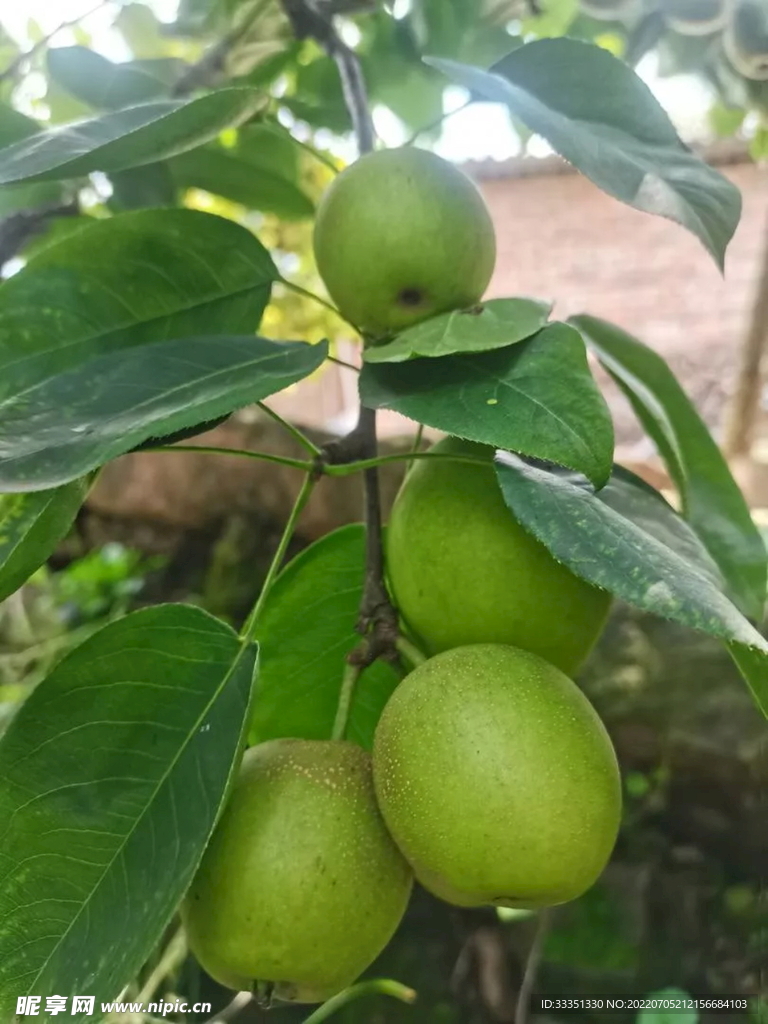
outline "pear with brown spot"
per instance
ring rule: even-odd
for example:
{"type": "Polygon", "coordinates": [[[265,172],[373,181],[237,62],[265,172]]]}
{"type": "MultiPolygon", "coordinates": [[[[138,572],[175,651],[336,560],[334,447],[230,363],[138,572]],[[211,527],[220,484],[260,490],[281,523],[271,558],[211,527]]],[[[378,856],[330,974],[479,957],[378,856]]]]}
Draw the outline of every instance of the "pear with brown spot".
{"type": "Polygon", "coordinates": [[[412,886],[412,873],[386,829],[374,798],[369,754],[350,742],[277,739],[247,750],[233,792],[181,910],[191,949],[207,972],[222,984],[235,989],[270,991],[280,1001],[321,1002],[352,983],[383,949],[403,916],[412,886]]]}
{"type": "Polygon", "coordinates": [[[371,336],[382,337],[443,312],[474,306],[482,297],[494,270],[496,247],[493,223],[479,190],[463,172],[435,154],[411,146],[367,154],[340,174],[326,192],[319,206],[314,231],[314,247],[318,271],[343,316],[371,336]]]}
{"type": "Polygon", "coordinates": [[[579,896],[594,883],[606,864],[616,838],[621,812],[621,784],[614,750],[601,720],[579,688],[559,670],[536,655],[506,645],[488,644],[454,648],[423,663],[398,686],[385,708],[376,730],[373,758],[376,793],[387,826],[422,884],[436,895],[459,906],[493,905],[530,908],[559,904],[579,896]]]}

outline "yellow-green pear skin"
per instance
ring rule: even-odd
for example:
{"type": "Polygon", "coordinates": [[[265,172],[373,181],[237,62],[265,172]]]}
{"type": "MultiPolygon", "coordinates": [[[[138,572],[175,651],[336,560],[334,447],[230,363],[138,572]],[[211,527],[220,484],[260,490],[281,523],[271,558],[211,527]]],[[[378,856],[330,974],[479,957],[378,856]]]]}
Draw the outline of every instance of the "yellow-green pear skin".
{"type": "Polygon", "coordinates": [[[181,910],[191,950],[209,975],[230,988],[250,990],[257,982],[271,985],[275,999],[294,1002],[321,1002],[352,983],[386,945],[404,914],[412,884],[412,873],[386,829],[375,801],[369,754],[351,742],[276,739],[246,750],[238,779],[181,910]]]}
{"type": "Polygon", "coordinates": [[[480,643],[506,643],[537,653],[571,675],[588,654],[605,624],[611,595],[576,577],[519,524],[505,503],[492,465],[493,448],[449,437],[433,445],[432,452],[483,458],[486,464],[472,464],[445,459],[419,460],[410,469],[393,505],[386,535],[387,571],[394,600],[404,620],[430,655],[461,645],[480,643]]]}
{"type": "Polygon", "coordinates": [[[442,312],[473,306],[481,299],[494,269],[496,250],[493,222],[478,189],[458,168],[434,154],[411,146],[368,154],[343,171],[325,193],[318,208],[314,231],[314,248],[318,270],[339,311],[357,327],[374,336],[384,336],[442,312]]]}
{"type": "Polygon", "coordinates": [[[556,668],[535,655],[505,645],[476,645],[453,649],[426,661],[402,681],[385,707],[375,735],[373,759],[376,794],[388,828],[424,886],[440,898],[460,906],[492,905],[531,908],[560,904],[579,896],[595,882],[608,860],[616,838],[621,812],[620,776],[612,744],[599,717],[578,687],[556,668]]]}

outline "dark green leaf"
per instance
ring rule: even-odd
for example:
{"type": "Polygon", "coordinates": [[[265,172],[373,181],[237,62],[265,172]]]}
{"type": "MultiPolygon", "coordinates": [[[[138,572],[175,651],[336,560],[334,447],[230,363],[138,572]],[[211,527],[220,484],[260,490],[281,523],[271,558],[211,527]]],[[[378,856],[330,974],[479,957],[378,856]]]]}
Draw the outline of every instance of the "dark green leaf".
{"type": "Polygon", "coordinates": [[[761,618],[766,596],[766,549],[746,503],[719,449],[701,418],[664,360],[650,348],[612,324],[590,316],[577,316],[571,320],[628,397],[640,421],[658,448],[680,494],[683,514],[700,537],[719,566],[733,599],[745,614],[755,619],[761,618]]]}
{"type": "Polygon", "coordinates": [[[0,402],[0,491],[33,491],[65,483],[152,438],[201,424],[263,399],[300,380],[318,368],[327,356],[327,342],[316,345],[271,341],[254,336],[186,337],[105,353],[0,402]]]}
{"type": "Polygon", "coordinates": [[[47,559],[70,528],[87,492],[88,483],[85,479],[73,481],[62,487],[33,494],[0,495],[0,602],[18,589],[47,559]]]}
{"type": "Polygon", "coordinates": [[[401,362],[418,356],[439,357],[453,354],[488,351],[509,346],[530,337],[545,326],[553,304],[524,298],[492,299],[470,310],[460,310],[440,315],[405,330],[389,343],[368,347],[365,352],[365,362],[401,362]]]}
{"type": "Polygon", "coordinates": [[[29,181],[58,180],[80,176],[96,171],[110,172],[153,163],[190,150],[209,141],[225,128],[235,126],[250,118],[263,101],[260,93],[250,89],[225,88],[193,99],[156,101],[131,107],[91,119],[54,128],[0,150],[0,185],[29,181]]]}
{"type": "Polygon", "coordinates": [[[463,86],[504,104],[528,127],[545,138],[557,152],[609,194],[638,209],[675,220],[698,236],[722,269],[725,250],[738,223],[741,210],[740,192],[730,181],[704,163],[682,143],[663,108],[633,70],[599,46],[566,38],[537,40],[515,50],[488,72],[446,60],[429,61],[463,86]]]}
{"type": "Polygon", "coordinates": [[[271,172],[287,180],[298,183],[300,171],[300,148],[288,131],[279,124],[265,122],[260,124],[249,124],[238,130],[236,143],[234,150],[237,156],[254,166],[271,172]]]}
{"type": "Polygon", "coordinates": [[[553,556],[579,576],[639,608],[722,639],[729,644],[761,710],[768,716],[768,644],[726,596],[719,570],[690,526],[652,489],[625,470],[617,470],[608,485],[596,493],[584,479],[564,472],[550,472],[528,465],[509,453],[498,453],[497,474],[507,504],[525,528],[546,546],[553,556]]]}
{"type": "MultiPolygon", "coordinates": [[[[213,827],[241,750],[253,679],[256,649],[243,650],[235,634],[221,622],[192,606],[168,605],[141,610],[103,628],[62,660],[22,706],[0,742],[0,1017],[12,1019],[20,995],[94,995],[96,1000],[114,999],[150,954],[189,883],[213,827]]],[[[40,1022],[58,1019],[43,1011],[40,1022]]]]}
{"type": "MultiPolygon", "coordinates": [[[[331,734],[347,655],[361,639],[354,629],[362,595],[365,543],[363,526],[355,523],[328,534],[292,561],[280,575],[268,597],[259,628],[261,659],[259,694],[255,702],[250,739],[253,743],[276,737],[326,738],[331,734]]],[[[365,672],[354,695],[347,736],[370,750],[376,722],[399,679],[393,667],[379,661],[365,672]]]]}
{"type": "Polygon", "coordinates": [[[219,147],[209,146],[176,157],[170,163],[171,172],[177,184],[182,187],[196,187],[219,195],[252,209],[272,212],[285,219],[299,219],[311,217],[314,211],[314,205],[307,195],[292,181],[273,172],[241,158],[237,154],[219,147]]]}
{"type": "Polygon", "coordinates": [[[113,172],[110,176],[113,192],[108,204],[111,209],[119,212],[150,207],[174,207],[177,199],[177,190],[167,162],[163,162],[117,172],[113,172]]]}
{"type": "Polygon", "coordinates": [[[458,436],[546,460],[583,472],[599,487],[610,475],[613,450],[613,430],[608,408],[589,371],[583,341],[573,327],[555,322],[526,341],[490,352],[412,360],[398,364],[365,364],[360,377],[360,394],[365,406],[392,409],[417,421],[458,436]]]}
{"type": "Polygon", "coordinates": [[[24,269],[0,286],[0,401],[99,354],[170,338],[217,333],[245,334],[256,330],[278,273],[267,251],[250,232],[229,220],[190,210],[147,210],[95,221],[38,254],[24,269]]]}
{"type": "Polygon", "coordinates": [[[146,102],[164,94],[168,90],[164,82],[151,74],[143,67],[132,62],[116,64],[85,46],[70,46],[50,49],[47,58],[48,71],[52,78],[70,94],[93,108],[105,110],[114,110],[146,102]]]}

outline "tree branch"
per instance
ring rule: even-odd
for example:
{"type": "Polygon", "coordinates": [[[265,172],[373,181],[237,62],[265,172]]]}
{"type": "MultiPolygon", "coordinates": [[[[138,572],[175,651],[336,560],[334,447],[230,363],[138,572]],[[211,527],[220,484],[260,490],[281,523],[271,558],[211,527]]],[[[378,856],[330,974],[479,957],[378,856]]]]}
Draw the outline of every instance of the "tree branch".
{"type": "MultiPolygon", "coordinates": [[[[366,542],[366,566],[363,594],[357,628],[364,638],[360,645],[349,656],[349,663],[362,669],[380,657],[393,660],[397,658],[398,615],[389,598],[384,579],[384,563],[382,541],[382,521],[378,469],[374,466],[364,471],[366,542]]],[[[313,38],[337,64],[347,106],[351,117],[361,155],[373,150],[375,137],[365,82],[357,55],[340,37],[333,20],[333,6],[322,5],[320,0],[281,0],[297,39],[313,38]]],[[[326,464],[336,464],[373,459],[377,457],[376,411],[361,406],[356,427],[344,438],[327,446],[321,457],[326,464]]]]}
{"type": "Polygon", "coordinates": [[[48,221],[59,217],[78,216],[80,212],[78,201],[73,201],[69,203],[50,205],[14,213],[0,221],[0,268],[8,261],[16,256],[33,237],[41,232],[48,221]]]}
{"type": "Polygon", "coordinates": [[[311,38],[317,41],[337,64],[346,103],[357,139],[360,155],[373,150],[375,137],[368,102],[367,91],[359,60],[355,52],[342,40],[335,27],[332,14],[326,14],[316,0],[281,0],[297,40],[311,38]]]}

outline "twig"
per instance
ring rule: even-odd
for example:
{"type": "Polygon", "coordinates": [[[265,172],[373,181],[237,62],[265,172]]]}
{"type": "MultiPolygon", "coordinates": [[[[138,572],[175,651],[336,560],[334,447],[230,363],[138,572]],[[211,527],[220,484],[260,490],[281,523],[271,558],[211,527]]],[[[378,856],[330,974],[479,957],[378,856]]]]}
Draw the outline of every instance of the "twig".
{"type": "Polygon", "coordinates": [[[316,1010],[305,1020],[303,1024],[320,1024],[338,1010],[359,997],[369,994],[381,994],[396,998],[405,1003],[412,1003],[416,997],[416,992],[404,985],[395,981],[386,979],[361,982],[346,989],[328,1000],[316,1010]]]}
{"type": "Polygon", "coordinates": [[[43,230],[47,221],[60,217],[78,216],[80,212],[79,204],[76,200],[69,203],[48,205],[11,214],[0,222],[0,267],[17,255],[32,238],[43,230]]]}
{"type": "Polygon", "coordinates": [[[348,661],[345,668],[340,689],[338,705],[331,736],[333,740],[340,740],[344,738],[348,722],[354,691],[359,678],[363,670],[363,666],[352,661],[348,661]]]}
{"type": "Polygon", "coordinates": [[[311,38],[316,40],[337,64],[345,100],[357,139],[360,155],[369,152],[374,148],[375,135],[369,109],[366,87],[359,60],[355,52],[343,42],[334,25],[331,15],[324,14],[309,0],[282,0],[282,4],[297,39],[311,38]]]}
{"type": "Polygon", "coordinates": [[[544,946],[552,915],[548,907],[540,911],[535,934],[528,956],[515,1010],[515,1024],[527,1024],[531,997],[544,950],[544,946]]]}
{"type": "Polygon", "coordinates": [[[334,356],[330,355],[327,357],[328,361],[359,374],[360,372],[360,368],[349,362],[334,356]]]}
{"type": "Polygon", "coordinates": [[[183,962],[187,954],[187,943],[184,928],[180,927],[168,943],[158,963],[137,996],[137,1002],[146,1004],[151,1001],[161,985],[183,962]]]}
{"type": "Polygon", "coordinates": [[[237,993],[231,1001],[216,1014],[205,1023],[208,1024],[225,1024],[233,1019],[252,1001],[253,997],[252,993],[245,991],[237,993]]]}
{"type": "Polygon", "coordinates": [[[25,63],[48,45],[53,38],[61,31],[75,26],[103,7],[115,1],[113,0],[100,0],[97,4],[83,13],[73,18],[60,23],[55,29],[39,40],[28,50],[18,55],[0,74],[0,82],[14,76],[21,67],[25,63]]]}
{"type": "Polygon", "coordinates": [[[395,646],[398,652],[415,668],[424,663],[428,660],[426,655],[414,644],[405,637],[401,635],[397,638],[395,646]]]}
{"type": "Polygon", "coordinates": [[[357,332],[357,328],[346,319],[335,306],[316,294],[285,278],[281,278],[281,283],[290,290],[321,305],[347,323],[357,332]]]}
{"type": "Polygon", "coordinates": [[[192,452],[233,456],[238,456],[275,463],[308,472],[313,471],[313,463],[297,459],[269,454],[264,452],[213,446],[191,445],[182,445],[165,445],[147,448],[145,452],[158,453],[192,452]]]}
{"type": "Polygon", "coordinates": [[[219,42],[215,44],[195,63],[186,68],[173,87],[172,95],[177,97],[186,95],[196,90],[213,84],[224,69],[226,60],[230,53],[250,30],[265,11],[271,0],[264,0],[255,4],[249,15],[227,32],[219,42]]]}
{"type": "Polygon", "coordinates": [[[440,117],[436,119],[414,132],[411,137],[406,140],[403,146],[410,146],[414,145],[421,135],[431,131],[443,124],[446,120],[468,108],[475,101],[475,97],[471,97],[458,107],[450,111],[442,113],[440,117]]]}
{"type": "Polygon", "coordinates": [[[294,532],[298,519],[310,496],[316,480],[314,474],[308,474],[305,479],[286,524],[264,581],[258,598],[241,631],[240,637],[244,644],[250,642],[255,638],[259,620],[271,588],[283,562],[289,544],[294,532]]]}
{"type": "Polygon", "coordinates": [[[263,402],[259,402],[258,407],[276,422],[280,424],[296,441],[315,457],[322,455],[321,449],[297,428],[278,413],[263,402]]]}

